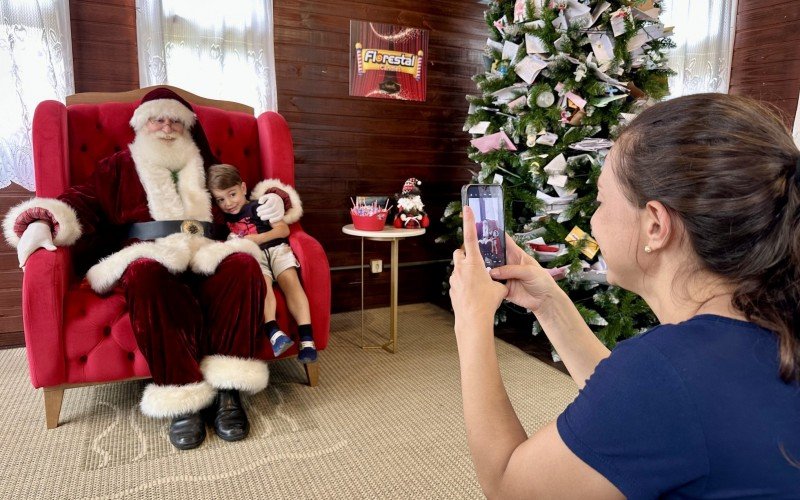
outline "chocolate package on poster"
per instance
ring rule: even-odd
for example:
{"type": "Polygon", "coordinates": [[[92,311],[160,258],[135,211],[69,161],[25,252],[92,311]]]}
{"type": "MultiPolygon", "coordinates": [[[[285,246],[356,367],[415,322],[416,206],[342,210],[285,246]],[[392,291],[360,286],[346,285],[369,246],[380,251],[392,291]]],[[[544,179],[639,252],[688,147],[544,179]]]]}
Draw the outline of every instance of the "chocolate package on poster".
{"type": "Polygon", "coordinates": [[[350,82],[349,95],[355,96],[418,101],[426,101],[426,66],[429,34],[428,30],[381,23],[351,20],[350,25],[350,82]]]}

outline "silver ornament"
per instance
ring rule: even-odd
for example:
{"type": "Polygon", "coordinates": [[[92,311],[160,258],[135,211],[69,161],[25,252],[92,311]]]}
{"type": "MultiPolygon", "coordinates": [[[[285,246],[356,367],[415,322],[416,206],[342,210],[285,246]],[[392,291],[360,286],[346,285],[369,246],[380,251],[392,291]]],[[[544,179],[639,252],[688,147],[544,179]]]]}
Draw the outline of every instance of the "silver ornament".
{"type": "Polygon", "coordinates": [[[555,103],[555,98],[551,91],[544,91],[539,94],[536,99],[536,103],[538,107],[546,108],[551,106],[555,103]]]}

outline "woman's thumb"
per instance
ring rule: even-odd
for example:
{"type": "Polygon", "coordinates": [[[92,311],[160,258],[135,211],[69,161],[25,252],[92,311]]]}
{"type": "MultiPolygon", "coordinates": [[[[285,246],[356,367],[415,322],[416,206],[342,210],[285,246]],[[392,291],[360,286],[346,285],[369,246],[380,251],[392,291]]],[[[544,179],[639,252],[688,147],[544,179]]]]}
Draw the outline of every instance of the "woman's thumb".
{"type": "Polygon", "coordinates": [[[526,268],[530,266],[518,265],[506,265],[491,270],[490,273],[491,277],[495,279],[524,279],[531,276],[531,270],[526,268]]]}

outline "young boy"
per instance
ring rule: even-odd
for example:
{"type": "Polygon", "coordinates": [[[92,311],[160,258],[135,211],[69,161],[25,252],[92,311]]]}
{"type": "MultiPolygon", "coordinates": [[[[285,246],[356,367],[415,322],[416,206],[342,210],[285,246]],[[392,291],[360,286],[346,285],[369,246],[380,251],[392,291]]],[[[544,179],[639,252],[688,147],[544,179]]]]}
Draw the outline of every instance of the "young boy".
{"type": "Polygon", "coordinates": [[[246,195],[246,185],[235,167],[225,164],[218,164],[210,167],[207,174],[207,184],[214,200],[222,211],[231,233],[229,237],[240,237],[249,239],[258,244],[262,251],[259,262],[267,284],[267,294],[265,300],[265,328],[276,358],[294,344],[287,335],[280,330],[275,320],[276,312],[276,301],[271,283],[276,279],[284,294],[290,311],[297,323],[300,340],[299,361],[303,363],[309,363],[317,361],[317,353],[312,334],[309,303],[301,284],[296,270],[299,264],[288,243],[289,226],[283,221],[272,223],[262,220],[256,215],[257,201],[248,202],[246,195]]]}

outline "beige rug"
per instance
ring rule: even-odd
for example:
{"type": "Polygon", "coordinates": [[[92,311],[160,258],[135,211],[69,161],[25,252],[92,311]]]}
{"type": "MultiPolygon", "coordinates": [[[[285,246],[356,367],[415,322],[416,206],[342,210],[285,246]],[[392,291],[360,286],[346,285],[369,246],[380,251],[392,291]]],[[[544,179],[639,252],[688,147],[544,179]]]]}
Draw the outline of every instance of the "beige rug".
{"type": "MultiPolygon", "coordinates": [[[[45,430],[42,394],[30,386],[24,349],[0,351],[0,499],[78,498],[215,499],[232,498],[415,498],[482,498],[466,445],[462,416],[456,346],[452,330],[452,315],[431,304],[401,306],[398,354],[358,349],[360,313],[334,314],[330,346],[321,355],[320,385],[316,388],[305,386],[303,368],[293,359],[270,364],[271,378],[269,389],[247,400],[252,427],[249,439],[228,444],[211,433],[205,443],[196,450],[179,452],[169,444],[166,433],[168,421],[144,418],[136,407],[144,382],[122,383],[67,390],[58,429],[45,430]]],[[[577,395],[576,387],[568,377],[501,341],[497,348],[508,390],[526,428],[531,432],[555,417],[577,395]]],[[[367,311],[368,328],[388,330],[388,308],[367,311]]]]}

